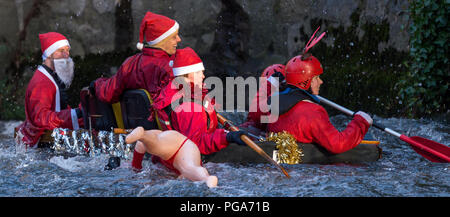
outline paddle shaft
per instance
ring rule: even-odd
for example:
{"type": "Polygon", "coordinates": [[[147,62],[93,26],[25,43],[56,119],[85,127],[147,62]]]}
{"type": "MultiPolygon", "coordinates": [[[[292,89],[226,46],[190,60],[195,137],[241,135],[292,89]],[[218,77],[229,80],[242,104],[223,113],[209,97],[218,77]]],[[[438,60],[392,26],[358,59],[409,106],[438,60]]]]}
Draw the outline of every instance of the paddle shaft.
{"type": "MultiPolygon", "coordinates": [[[[324,104],[328,105],[340,111],[349,116],[352,116],[356,113],[352,111],[333,102],[329,100],[318,95],[315,96],[318,98],[319,98],[320,102],[324,104]]],[[[387,128],[380,124],[374,122],[372,125],[377,128],[386,132],[390,134],[400,138],[401,134],[391,129],[387,128]]]]}
{"type": "MultiPolygon", "coordinates": [[[[444,154],[426,146],[410,138],[382,125],[377,123],[373,122],[373,126],[379,129],[399,138],[403,141],[404,141],[414,146],[438,157],[444,160],[445,161],[450,162],[450,157],[444,154]]],[[[347,115],[352,116],[354,115],[354,112],[331,101],[318,95],[316,95],[319,99],[321,103],[328,105],[342,112],[347,115]]]]}
{"type": "MultiPolygon", "coordinates": [[[[113,128],[113,133],[118,134],[127,134],[131,132],[131,130],[124,129],[120,128],[113,128]]],[[[266,141],[266,139],[264,137],[260,136],[258,136],[249,132],[247,132],[249,136],[250,136],[258,140],[266,141]]]]}
{"type": "MultiPolygon", "coordinates": [[[[284,168],[282,167],[269,156],[265,153],[263,149],[262,149],[255,143],[249,138],[245,135],[242,135],[241,138],[247,145],[260,155],[271,163],[279,168],[283,173],[286,177],[290,178],[290,176],[284,168]]],[[[229,121],[219,114],[217,114],[218,119],[221,124],[226,128],[227,128],[232,131],[239,131],[239,128],[235,126],[229,121]]]]}
{"type": "Polygon", "coordinates": [[[127,129],[117,128],[113,128],[113,133],[116,134],[127,134],[131,132],[133,130],[127,129]]]}

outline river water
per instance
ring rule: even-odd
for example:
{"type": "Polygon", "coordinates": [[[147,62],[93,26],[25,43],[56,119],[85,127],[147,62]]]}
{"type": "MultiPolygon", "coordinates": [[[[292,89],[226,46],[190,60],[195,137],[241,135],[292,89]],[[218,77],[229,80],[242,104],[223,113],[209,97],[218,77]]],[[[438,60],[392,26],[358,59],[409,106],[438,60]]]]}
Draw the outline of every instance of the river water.
{"type": "MultiPolygon", "coordinates": [[[[394,137],[374,128],[368,130],[376,139],[381,141],[380,147],[384,150],[382,158],[376,162],[354,165],[321,165],[317,164],[299,165],[283,165],[292,178],[288,179],[277,169],[268,164],[250,164],[208,163],[204,164],[208,171],[219,178],[218,187],[210,189],[203,183],[177,178],[175,174],[169,171],[159,164],[153,164],[149,161],[144,161],[142,173],[135,173],[130,168],[130,161],[122,160],[120,167],[112,170],[103,170],[108,160],[107,154],[93,157],[83,156],[66,156],[56,155],[49,149],[29,149],[24,152],[16,150],[13,138],[13,127],[21,123],[17,121],[0,121],[0,196],[14,197],[19,196],[32,197],[39,196],[62,196],[141,197],[165,196],[174,197],[262,197],[310,197],[351,197],[366,196],[370,197],[413,196],[450,196],[450,164],[431,163],[419,155],[407,144],[394,137]]],[[[381,118],[375,117],[381,124],[408,136],[420,136],[446,145],[450,145],[450,127],[446,118],[426,119],[381,118]]],[[[339,129],[343,129],[350,120],[345,116],[338,115],[331,118],[332,123],[339,129]]]]}

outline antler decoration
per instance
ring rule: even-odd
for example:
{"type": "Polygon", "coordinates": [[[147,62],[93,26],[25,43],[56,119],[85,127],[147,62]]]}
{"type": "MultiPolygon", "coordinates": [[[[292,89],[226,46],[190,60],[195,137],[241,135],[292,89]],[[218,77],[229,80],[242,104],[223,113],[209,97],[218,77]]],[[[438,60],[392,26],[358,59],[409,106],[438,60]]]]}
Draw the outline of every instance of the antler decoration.
{"type": "Polygon", "coordinates": [[[307,54],[308,50],[318,43],[321,39],[325,36],[326,32],[323,32],[319,37],[315,37],[315,35],[318,31],[320,29],[320,25],[311,37],[305,47],[303,52],[302,56],[306,56],[304,55],[307,54]]]}

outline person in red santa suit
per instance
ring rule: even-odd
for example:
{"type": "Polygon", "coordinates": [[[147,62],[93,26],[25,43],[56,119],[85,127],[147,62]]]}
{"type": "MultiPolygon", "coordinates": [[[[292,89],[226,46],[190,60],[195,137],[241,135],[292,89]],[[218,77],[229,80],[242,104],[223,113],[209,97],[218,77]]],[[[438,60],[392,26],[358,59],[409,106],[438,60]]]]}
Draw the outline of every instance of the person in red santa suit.
{"type": "Polygon", "coordinates": [[[27,87],[25,98],[25,109],[26,119],[17,129],[18,141],[23,143],[30,147],[36,147],[45,130],[52,130],[59,127],[77,130],[83,122],[82,117],[82,112],[80,108],[73,109],[67,104],[68,100],[66,92],[70,86],[74,76],[74,64],[70,56],[70,44],[66,37],[59,33],[53,32],[39,34],[41,45],[43,64],[38,67],[30,81],[27,87]]]}
{"type": "Polygon", "coordinates": [[[325,109],[317,103],[320,101],[314,96],[319,94],[320,87],[323,83],[320,76],[323,72],[321,64],[317,58],[307,53],[294,57],[285,66],[287,87],[283,91],[276,93],[279,98],[279,118],[274,122],[268,124],[267,129],[271,132],[279,132],[286,131],[293,135],[298,142],[307,143],[315,143],[320,145],[333,154],[343,153],[357,146],[362,140],[367,132],[373,121],[369,115],[360,111],[355,113],[351,122],[347,125],[346,129],[340,132],[331,124],[329,117],[325,109]]]}
{"type": "MultiPolygon", "coordinates": [[[[242,131],[227,132],[226,130],[217,128],[218,124],[217,116],[214,107],[214,101],[207,96],[207,91],[204,87],[203,79],[205,79],[203,63],[196,53],[190,47],[182,49],[178,49],[175,55],[174,61],[170,63],[175,78],[162,90],[160,95],[155,101],[152,108],[156,113],[160,123],[164,126],[165,130],[176,130],[188,138],[197,145],[201,154],[206,155],[216,152],[226,147],[231,143],[236,143],[240,145],[246,145],[240,138],[241,135],[248,135],[242,131]]],[[[143,154],[147,151],[144,147],[136,145],[135,151],[142,153],[140,158],[137,154],[133,155],[132,168],[139,170],[142,168],[142,160],[143,154]]],[[[160,162],[168,168],[176,171],[173,166],[173,162],[164,160],[152,155],[152,162],[160,162]]]]}
{"type": "MultiPolygon", "coordinates": [[[[140,25],[139,41],[137,47],[141,52],[126,59],[122,64],[115,75],[109,78],[100,78],[92,82],[89,87],[89,93],[102,101],[110,104],[118,102],[123,92],[128,89],[145,89],[150,95],[151,102],[158,97],[161,91],[173,78],[172,69],[169,65],[169,61],[173,60],[173,56],[176,52],[178,43],[182,42],[179,36],[179,23],[163,15],[156,14],[151,12],[147,12],[144,17],[140,25]]],[[[133,158],[138,159],[143,158],[145,151],[144,146],[138,145],[135,149],[133,158]]],[[[158,128],[157,124],[151,120],[152,125],[149,129],[158,128]]]]}
{"type": "Polygon", "coordinates": [[[173,59],[178,44],[181,40],[178,34],[179,30],[179,25],[176,21],[162,15],[156,14],[151,12],[147,12],[140,25],[140,40],[136,47],[143,51],[126,59],[122,64],[115,75],[109,78],[100,78],[90,83],[89,93],[96,96],[100,100],[110,104],[118,102],[123,92],[128,89],[144,89],[148,91],[152,100],[156,99],[160,92],[169,82],[173,78],[172,69],[169,65],[169,61],[173,59]]]}
{"type": "Polygon", "coordinates": [[[261,75],[262,78],[266,78],[266,87],[259,87],[258,91],[250,104],[249,110],[246,122],[240,125],[240,127],[245,127],[251,132],[255,134],[263,134],[266,130],[267,126],[267,122],[261,121],[261,117],[264,116],[269,117],[270,114],[269,109],[267,102],[268,97],[274,92],[280,88],[280,83],[285,82],[285,66],[281,64],[273,64],[265,69],[261,75]]]}

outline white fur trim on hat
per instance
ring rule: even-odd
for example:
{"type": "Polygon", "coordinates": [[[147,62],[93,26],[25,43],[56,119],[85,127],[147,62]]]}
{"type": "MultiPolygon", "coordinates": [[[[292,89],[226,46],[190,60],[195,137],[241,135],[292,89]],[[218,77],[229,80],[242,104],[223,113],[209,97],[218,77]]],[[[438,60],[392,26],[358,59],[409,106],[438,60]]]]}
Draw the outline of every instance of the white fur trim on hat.
{"type": "Polygon", "coordinates": [[[44,60],[52,54],[57,50],[60,48],[65,46],[69,46],[70,47],[68,40],[65,39],[57,41],[47,48],[44,52],[42,56],[43,60],[44,60]]]}
{"type": "Polygon", "coordinates": [[[158,43],[166,38],[177,31],[179,29],[179,25],[175,20],[175,24],[168,30],[160,36],[154,40],[147,42],[149,45],[154,45],[158,43]]]}
{"type": "Polygon", "coordinates": [[[202,62],[199,63],[187,66],[175,68],[173,68],[173,72],[174,76],[177,76],[186,74],[199,71],[204,70],[204,67],[202,62]]]}

